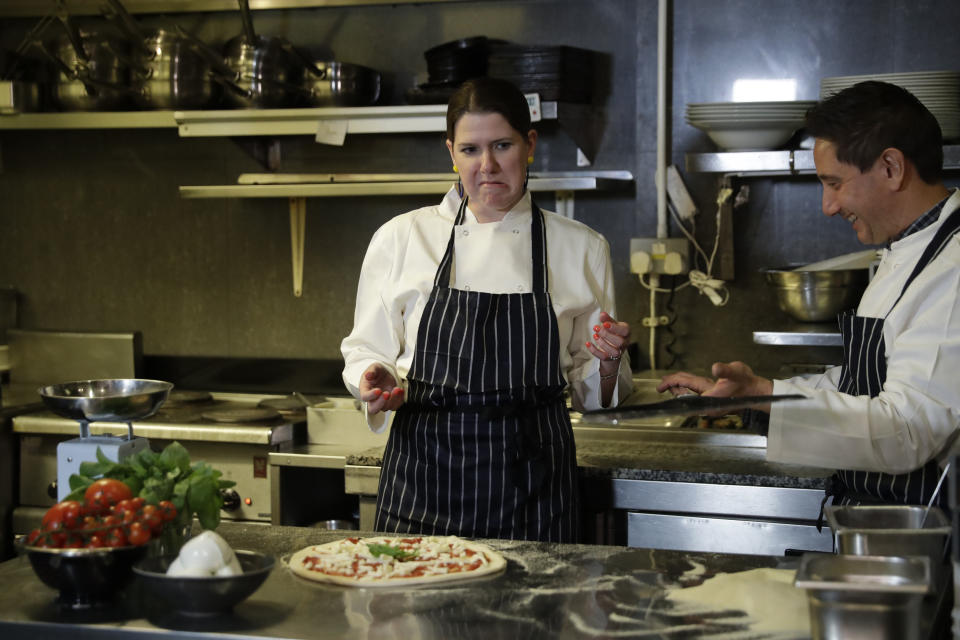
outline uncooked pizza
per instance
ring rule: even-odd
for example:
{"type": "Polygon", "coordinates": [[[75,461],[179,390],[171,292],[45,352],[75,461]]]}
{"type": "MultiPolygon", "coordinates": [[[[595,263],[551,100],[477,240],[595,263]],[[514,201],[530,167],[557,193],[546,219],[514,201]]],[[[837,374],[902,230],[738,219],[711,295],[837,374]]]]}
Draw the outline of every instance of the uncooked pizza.
{"type": "Polygon", "coordinates": [[[488,546],[453,536],[391,537],[382,536],[365,538],[352,537],[324,544],[307,547],[293,554],[288,564],[294,573],[307,579],[350,586],[374,587],[389,586],[421,585],[477,578],[504,571],[506,559],[488,546]]]}

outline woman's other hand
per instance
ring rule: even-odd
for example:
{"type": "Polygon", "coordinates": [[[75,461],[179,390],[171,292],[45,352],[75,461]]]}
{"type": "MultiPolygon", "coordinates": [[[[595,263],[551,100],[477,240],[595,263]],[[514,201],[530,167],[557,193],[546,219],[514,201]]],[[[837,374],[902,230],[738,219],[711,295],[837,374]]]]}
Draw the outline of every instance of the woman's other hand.
{"type": "Polygon", "coordinates": [[[360,400],[366,403],[368,415],[373,415],[383,411],[396,410],[404,403],[404,393],[392,374],[381,363],[374,363],[367,368],[361,377],[359,386],[360,394],[360,400]]]}
{"type": "Polygon", "coordinates": [[[599,319],[600,324],[594,326],[593,341],[586,342],[586,346],[590,353],[601,361],[601,375],[608,375],[619,368],[619,360],[629,344],[630,330],[629,324],[625,322],[618,322],[606,312],[601,312],[599,319]]]}

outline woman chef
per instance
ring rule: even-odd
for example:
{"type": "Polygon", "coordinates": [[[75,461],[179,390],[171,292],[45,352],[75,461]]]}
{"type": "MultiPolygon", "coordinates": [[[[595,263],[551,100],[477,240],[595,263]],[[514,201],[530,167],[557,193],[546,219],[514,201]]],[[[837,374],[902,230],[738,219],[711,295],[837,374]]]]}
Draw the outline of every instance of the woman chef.
{"type": "Polygon", "coordinates": [[[455,534],[473,537],[573,541],[577,538],[578,503],[575,446],[563,392],[569,388],[574,409],[587,410],[614,405],[631,392],[630,368],[625,354],[630,332],[628,324],[614,320],[614,297],[608,244],[602,236],[584,225],[538,208],[527,191],[527,167],[533,160],[537,139],[523,93],[506,81],[484,78],[467,81],[449,100],[446,144],[459,179],[440,204],[415,210],[389,220],[373,236],[361,269],[353,332],[342,342],[345,384],[364,403],[371,429],[382,430],[388,411],[396,410],[385,452],[379,487],[375,530],[390,532],[455,534]]]}

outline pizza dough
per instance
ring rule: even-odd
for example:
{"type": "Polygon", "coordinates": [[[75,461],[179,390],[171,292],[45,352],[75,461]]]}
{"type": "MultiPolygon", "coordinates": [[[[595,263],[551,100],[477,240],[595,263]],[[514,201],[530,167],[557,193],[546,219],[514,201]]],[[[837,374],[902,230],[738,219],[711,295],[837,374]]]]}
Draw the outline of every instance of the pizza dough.
{"type": "Polygon", "coordinates": [[[377,587],[424,585],[473,579],[498,573],[506,568],[506,560],[502,555],[485,545],[453,536],[380,536],[367,538],[348,538],[324,544],[307,547],[293,554],[289,561],[289,567],[297,575],[311,580],[348,586],[377,587]]]}

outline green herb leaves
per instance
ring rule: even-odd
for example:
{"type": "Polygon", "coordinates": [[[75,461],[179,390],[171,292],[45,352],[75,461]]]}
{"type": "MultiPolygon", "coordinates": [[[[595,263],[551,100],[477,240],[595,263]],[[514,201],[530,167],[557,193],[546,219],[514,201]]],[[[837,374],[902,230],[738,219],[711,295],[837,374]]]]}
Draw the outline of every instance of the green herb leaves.
{"type": "Polygon", "coordinates": [[[399,548],[384,544],[367,544],[368,550],[375,556],[390,556],[401,562],[415,558],[419,556],[419,551],[415,550],[411,551],[405,551],[399,548]]]}
{"type": "Polygon", "coordinates": [[[179,442],[172,442],[159,454],[148,449],[143,450],[121,462],[111,461],[97,448],[97,462],[82,462],[78,473],[70,477],[71,494],[65,499],[82,500],[87,487],[100,477],[119,479],[129,486],[134,496],[141,496],[148,504],[156,504],[163,500],[170,500],[178,510],[177,523],[186,526],[195,515],[204,529],[213,530],[219,525],[222,502],[221,490],[234,486],[235,482],[221,479],[222,473],[212,468],[208,463],[200,462],[191,465],[188,451],[179,442]]]}

